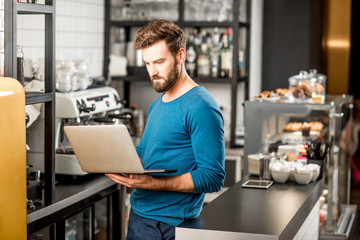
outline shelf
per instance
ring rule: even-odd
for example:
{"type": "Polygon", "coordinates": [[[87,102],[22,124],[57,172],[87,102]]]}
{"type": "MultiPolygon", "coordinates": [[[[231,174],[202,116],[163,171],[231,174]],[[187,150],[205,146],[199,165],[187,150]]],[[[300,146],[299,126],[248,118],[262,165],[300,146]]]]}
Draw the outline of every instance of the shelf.
{"type": "Polygon", "coordinates": [[[52,5],[36,4],[22,3],[18,3],[17,6],[17,12],[20,14],[53,14],[55,13],[55,9],[52,5]]]}
{"type": "MultiPolygon", "coordinates": [[[[229,27],[233,27],[234,25],[234,23],[230,21],[218,22],[200,21],[185,21],[180,24],[184,27],[203,27],[201,28],[208,27],[225,27],[223,28],[229,27]]],[[[240,26],[244,27],[244,26],[248,27],[250,25],[247,23],[239,23],[239,28],[240,26]]]]}
{"type": "Polygon", "coordinates": [[[150,81],[149,76],[134,75],[130,75],[128,76],[111,76],[111,80],[123,81],[136,82],[145,82],[150,81]]]}
{"type": "Polygon", "coordinates": [[[55,94],[53,93],[26,93],[26,105],[34,104],[38,103],[49,102],[54,101],[55,97],[55,94]]]}
{"type": "MultiPolygon", "coordinates": [[[[234,23],[232,22],[227,21],[221,22],[198,21],[184,21],[182,22],[176,21],[173,22],[183,27],[224,27],[224,28],[228,27],[232,27],[234,23]]],[[[109,24],[112,26],[123,27],[141,27],[153,20],[136,21],[118,20],[119,21],[114,20],[110,20],[109,24]]],[[[239,22],[239,27],[249,27],[249,23],[241,22],[239,22]]]]}
{"type": "Polygon", "coordinates": [[[246,84],[248,81],[248,76],[242,76],[238,78],[237,83],[245,82],[246,84]]]}
{"type": "Polygon", "coordinates": [[[150,22],[148,21],[132,21],[120,20],[118,21],[110,20],[110,23],[109,21],[110,26],[127,27],[141,27],[147,24],[148,23],[150,22]]]}
{"type": "MultiPolygon", "coordinates": [[[[145,75],[129,75],[127,76],[113,76],[112,75],[111,80],[119,81],[138,82],[149,82],[150,80],[148,75],[144,76],[145,75]]],[[[230,78],[221,78],[203,77],[195,77],[192,79],[196,82],[209,83],[224,83],[228,84],[232,82],[232,79],[230,78]]],[[[248,78],[245,76],[246,77],[242,77],[238,78],[238,83],[242,82],[246,82],[248,78]]]]}
{"type": "Polygon", "coordinates": [[[196,82],[214,83],[230,83],[231,81],[231,79],[229,78],[221,78],[205,77],[195,77],[192,79],[196,82]]]}

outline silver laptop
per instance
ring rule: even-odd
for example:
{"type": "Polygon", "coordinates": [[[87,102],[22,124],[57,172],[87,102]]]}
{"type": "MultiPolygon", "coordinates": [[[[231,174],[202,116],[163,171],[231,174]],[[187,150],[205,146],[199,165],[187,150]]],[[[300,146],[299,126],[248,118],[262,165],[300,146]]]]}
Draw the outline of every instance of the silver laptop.
{"type": "Polygon", "coordinates": [[[134,173],[172,173],[177,171],[173,169],[154,169],[144,170],[141,162],[138,156],[134,145],[127,128],[125,125],[86,125],[82,126],[65,126],[64,129],[67,136],[76,156],[83,171],[90,173],[121,173],[125,174],[134,173]]]}

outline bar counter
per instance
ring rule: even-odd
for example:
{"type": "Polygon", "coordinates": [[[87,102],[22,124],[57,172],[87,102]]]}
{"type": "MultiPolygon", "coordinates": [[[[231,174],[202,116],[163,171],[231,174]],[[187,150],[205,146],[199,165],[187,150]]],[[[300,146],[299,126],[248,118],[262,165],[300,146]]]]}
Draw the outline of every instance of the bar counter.
{"type": "Polygon", "coordinates": [[[319,216],[319,201],[322,191],[322,181],[320,180],[305,185],[301,185],[291,182],[280,184],[275,183],[268,189],[243,188],[242,184],[249,178],[247,177],[235,184],[213,201],[205,206],[199,217],[193,220],[185,222],[176,228],[176,240],[207,239],[278,239],[282,240],[297,239],[308,239],[309,229],[313,229],[312,238],[318,232],[319,216]]]}
{"type": "Polygon", "coordinates": [[[41,203],[36,205],[35,203],[36,209],[28,209],[27,217],[28,231],[30,233],[40,229],[58,221],[87,207],[95,201],[101,199],[114,193],[120,189],[119,185],[103,174],[93,174],[85,177],[80,181],[60,181],[55,188],[55,200],[53,204],[46,206],[41,203]]]}

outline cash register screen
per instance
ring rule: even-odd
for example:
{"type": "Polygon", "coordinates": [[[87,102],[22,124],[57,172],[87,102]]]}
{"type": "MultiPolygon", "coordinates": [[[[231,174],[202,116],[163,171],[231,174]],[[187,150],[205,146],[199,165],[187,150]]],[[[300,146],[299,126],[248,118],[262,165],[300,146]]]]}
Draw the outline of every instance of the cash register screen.
{"type": "Polygon", "coordinates": [[[273,181],[263,180],[249,180],[245,182],[242,186],[243,187],[255,188],[259,188],[268,189],[273,183],[273,181]]]}

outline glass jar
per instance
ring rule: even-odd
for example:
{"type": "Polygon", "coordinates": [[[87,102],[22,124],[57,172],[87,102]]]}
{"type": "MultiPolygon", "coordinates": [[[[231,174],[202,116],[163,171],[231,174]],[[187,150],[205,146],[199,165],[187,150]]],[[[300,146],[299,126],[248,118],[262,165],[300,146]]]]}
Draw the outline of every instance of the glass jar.
{"type": "Polygon", "coordinates": [[[310,69],[309,73],[303,70],[299,72],[299,75],[296,75],[289,78],[289,102],[298,102],[323,103],[325,102],[326,84],[326,76],[322,74],[318,74],[316,69],[310,69]]]}
{"type": "Polygon", "coordinates": [[[312,93],[314,81],[309,75],[307,72],[303,70],[299,72],[299,75],[296,75],[289,78],[289,101],[292,102],[307,102],[311,100],[312,102],[312,93]]]}
{"type": "Polygon", "coordinates": [[[323,103],[325,102],[326,90],[326,76],[322,74],[318,74],[316,69],[310,69],[309,72],[310,77],[314,79],[315,79],[312,95],[312,99],[314,103],[323,103]]]}

